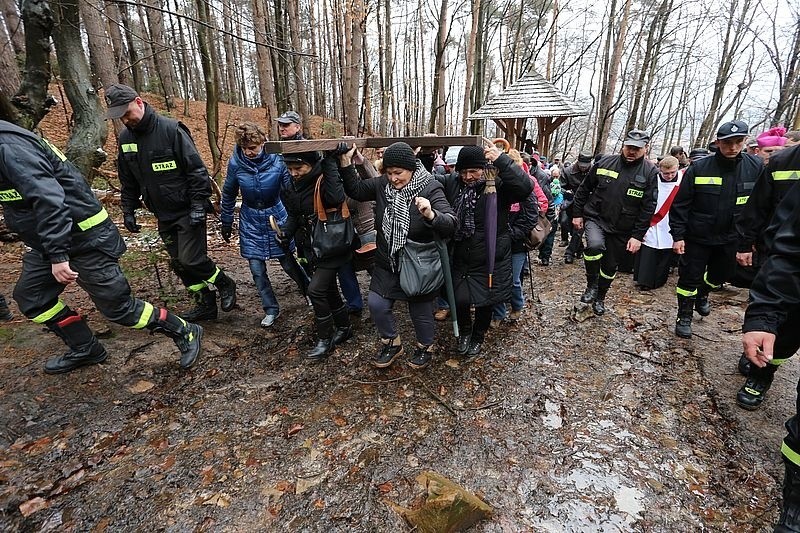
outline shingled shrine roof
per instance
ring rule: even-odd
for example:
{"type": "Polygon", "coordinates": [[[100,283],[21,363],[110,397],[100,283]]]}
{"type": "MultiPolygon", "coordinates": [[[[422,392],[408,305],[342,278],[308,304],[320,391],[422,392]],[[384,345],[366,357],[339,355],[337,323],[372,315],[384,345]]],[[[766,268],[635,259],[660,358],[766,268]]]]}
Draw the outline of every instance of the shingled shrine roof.
{"type": "Polygon", "coordinates": [[[467,118],[467,120],[514,118],[566,117],[588,115],[588,112],[534,70],[530,72],[492,98],[467,118]]]}

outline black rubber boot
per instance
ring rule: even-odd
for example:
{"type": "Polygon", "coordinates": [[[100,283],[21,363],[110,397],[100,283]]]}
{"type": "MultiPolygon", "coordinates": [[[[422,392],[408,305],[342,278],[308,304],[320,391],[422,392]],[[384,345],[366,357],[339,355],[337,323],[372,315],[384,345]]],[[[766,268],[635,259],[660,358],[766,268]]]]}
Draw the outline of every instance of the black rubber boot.
{"type": "Polygon", "coordinates": [[[774,533],[793,533],[800,532],[800,467],[791,463],[784,457],[785,469],[785,476],[783,488],[783,500],[779,519],[774,529],[774,533]]]}
{"type": "Polygon", "coordinates": [[[743,353],[738,360],[737,367],[738,372],[744,376],[748,376],[750,373],[753,367],[752,363],[747,358],[743,353]]]}
{"type": "Polygon", "coordinates": [[[153,317],[147,327],[151,332],[163,334],[173,339],[174,343],[181,353],[180,364],[182,368],[187,369],[194,365],[201,355],[201,343],[203,335],[203,328],[196,324],[191,323],[171,313],[164,308],[154,310],[153,317]]]}
{"type": "Polygon", "coordinates": [[[335,330],[333,336],[333,343],[335,346],[343,343],[353,336],[353,330],[349,316],[349,311],[346,305],[342,305],[342,307],[332,312],[333,319],[335,326],[335,330]]]}
{"type": "Polygon", "coordinates": [[[574,255],[572,251],[570,250],[566,250],[564,256],[564,263],[567,264],[572,264],[574,261],[574,255]]]}
{"type": "Polygon", "coordinates": [[[602,316],[605,312],[604,300],[613,280],[600,276],[597,287],[597,295],[592,305],[594,313],[599,316],[602,316]]]}
{"type": "Polygon", "coordinates": [[[762,368],[756,366],[752,366],[751,371],[746,381],[737,393],[736,400],[737,404],[744,409],[749,410],[754,410],[758,409],[765,399],[765,396],[771,385],[778,367],[776,365],[768,364],[762,368]]]}
{"type": "Polygon", "coordinates": [[[462,329],[458,338],[457,353],[460,355],[466,355],[469,349],[470,344],[471,332],[462,329]]]}
{"type": "Polygon", "coordinates": [[[65,342],[69,349],[66,353],[52,358],[47,361],[44,368],[45,372],[49,374],[56,374],[65,373],[87,365],[100,363],[107,358],[107,353],[102,344],[98,341],[89,327],[82,317],[67,307],[58,315],[59,317],[46,324],[48,328],[65,342]]]}
{"type": "Polygon", "coordinates": [[[586,273],[587,286],[579,301],[583,303],[591,303],[596,299],[598,290],[598,281],[600,270],[600,260],[584,261],[586,273]]]}
{"type": "Polygon", "coordinates": [[[320,361],[325,359],[335,346],[333,342],[334,328],[333,317],[329,315],[325,317],[315,317],[318,340],[316,344],[306,355],[306,359],[313,361],[320,361]]]}
{"type": "Polygon", "coordinates": [[[678,295],[678,310],[675,331],[676,335],[683,338],[692,338],[692,329],[691,327],[693,315],[693,311],[695,298],[678,295]]]}
{"type": "Polygon", "coordinates": [[[237,300],[236,293],[236,283],[221,270],[214,281],[214,286],[218,289],[220,297],[220,306],[223,312],[229,312],[234,309],[237,300]]]}
{"type": "Polygon", "coordinates": [[[374,356],[372,363],[376,368],[386,368],[392,365],[395,360],[404,352],[403,347],[399,336],[392,338],[381,338],[381,350],[374,356]]]}
{"type": "Polygon", "coordinates": [[[195,301],[195,307],[192,309],[180,315],[180,317],[189,322],[195,322],[203,320],[215,320],[218,316],[216,293],[206,287],[197,292],[193,292],[192,295],[195,301]]]}
{"type": "Polygon", "coordinates": [[[0,321],[11,321],[14,317],[13,313],[10,310],[4,296],[0,294],[0,321]]]}
{"type": "Polygon", "coordinates": [[[711,306],[709,300],[709,293],[706,287],[702,287],[698,289],[698,293],[695,300],[694,308],[698,313],[700,315],[704,317],[709,316],[711,310],[711,306]]]}

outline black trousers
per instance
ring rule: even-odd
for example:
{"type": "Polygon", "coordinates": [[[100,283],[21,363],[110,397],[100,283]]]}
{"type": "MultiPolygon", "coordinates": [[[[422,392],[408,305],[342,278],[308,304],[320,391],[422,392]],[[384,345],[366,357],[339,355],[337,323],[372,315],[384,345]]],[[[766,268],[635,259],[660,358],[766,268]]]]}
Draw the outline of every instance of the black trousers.
{"type": "Polygon", "coordinates": [[[600,261],[600,276],[610,280],[615,277],[619,264],[624,259],[628,259],[623,255],[628,253],[626,248],[629,237],[623,234],[613,233],[606,233],[594,220],[586,220],[584,229],[586,238],[586,247],[584,253],[584,261],[600,261]]]}
{"type": "Polygon", "coordinates": [[[473,324],[471,309],[472,304],[470,291],[467,283],[462,283],[455,286],[455,299],[457,319],[460,335],[467,335],[472,334],[482,338],[488,330],[490,326],[493,306],[475,306],[475,318],[473,324]]]}
{"type": "Polygon", "coordinates": [[[315,315],[319,319],[328,317],[335,311],[341,308],[344,304],[337,283],[337,268],[327,268],[318,266],[314,271],[308,289],[308,295],[311,300],[315,315]]]}
{"type": "Polygon", "coordinates": [[[158,221],[158,230],[162,240],[171,259],[171,266],[182,282],[189,290],[194,292],[204,289],[208,283],[214,283],[219,271],[214,262],[207,255],[207,245],[206,222],[193,226],[189,222],[189,216],[185,215],[177,220],[164,222],[158,221]]]}
{"type": "Polygon", "coordinates": [[[699,289],[705,292],[718,288],[732,277],[736,266],[736,260],[737,242],[721,245],[708,245],[686,240],[685,245],[685,252],[681,257],[679,263],[679,277],[676,290],[678,295],[690,297],[696,295],[699,289]]]}
{"type": "MultiPolygon", "coordinates": [[[[800,348],[800,328],[796,327],[800,319],[800,307],[795,307],[789,311],[786,321],[778,329],[774,346],[772,365],[779,365],[783,363],[795,354],[800,348]]],[[[782,452],[785,461],[793,464],[796,468],[800,468],[800,380],[797,385],[796,407],[795,414],[785,424],[787,434],[783,441],[782,452]]]]}
{"type": "MultiPolygon", "coordinates": [[[[132,297],[130,286],[121,269],[117,259],[102,251],[96,250],[81,253],[70,258],[70,267],[78,273],[77,284],[87,292],[98,310],[108,319],[124,326],[141,328],[147,324],[140,324],[143,316],[149,316],[153,307],[148,303],[132,297]]],[[[50,260],[44,258],[40,252],[33,250],[26,253],[23,258],[23,269],[15,287],[13,296],[21,312],[36,323],[47,324],[67,306],[58,299],[66,287],[52,276],[50,260]]]]}

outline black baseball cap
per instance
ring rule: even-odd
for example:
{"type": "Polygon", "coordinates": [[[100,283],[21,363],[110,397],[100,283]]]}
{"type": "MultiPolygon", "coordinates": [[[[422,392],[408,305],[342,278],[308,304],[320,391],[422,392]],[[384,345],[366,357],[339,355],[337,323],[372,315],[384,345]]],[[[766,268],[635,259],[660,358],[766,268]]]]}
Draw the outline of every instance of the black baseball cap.
{"type": "Polygon", "coordinates": [[[114,84],[105,89],[105,98],[108,109],[106,116],[109,119],[118,119],[126,113],[129,103],[135,100],[140,95],[132,88],[123,84],[114,84]]]}
{"type": "Polygon", "coordinates": [[[633,129],[628,132],[625,137],[623,142],[623,146],[634,146],[639,148],[643,148],[648,144],[650,140],[650,134],[646,131],[637,129],[633,129]]]}
{"type": "Polygon", "coordinates": [[[300,116],[297,112],[293,111],[287,111],[277,118],[277,122],[284,124],[294,123],[301,124],[302,120],[300,116]]]}
{"type": "Polygon", "coordinates": [[[737,120],[724,123],[720,126],[717,132],[716,139],[719,140],[735,137],[743,137],[749,135],[749,127],[745,122],[737,120]]]}

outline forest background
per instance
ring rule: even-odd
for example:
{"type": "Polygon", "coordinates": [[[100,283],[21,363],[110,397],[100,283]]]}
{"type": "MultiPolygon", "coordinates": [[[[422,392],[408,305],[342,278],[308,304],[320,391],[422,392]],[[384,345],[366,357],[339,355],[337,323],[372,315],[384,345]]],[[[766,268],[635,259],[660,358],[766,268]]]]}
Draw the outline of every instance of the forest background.
{"type": "MultiPolygon", "coordinates": [[[[673,145],[702,146],[712,140],[716,125],[727,117],[742,118],[756,131],[777,124],[800,129],[800,0],[611,0],[604,2],[541,0],[210,0],[0,0],[0,115],[33,130],[56,101],[48,92],[54,76],[72,108],[66,154],[88,175],[108,157],[102,149],[110,126],[103,120],[102,87],[121,82],[162,97],[165,110],[178,118],[189,111],[188,100],[206,100],[205,119],[214,175],[222,169],[221,140],[230,124],[220,124],[219,103],[264,108],[263,122],[276,138],[275,117],[289,109],[321,117],[325,137],[344,135],[498,134],[493,123],[465,121],[465,117],[530,70],[538,71],[588,112],[566,121],[542,152],[574,155],[582,147],[598,152],[616,149],[623,132],[635,126],[651,131],[656,155],[673,145]]],[[[535,121],[530,121],[529,137],[536,140],[535,121]]]]}

